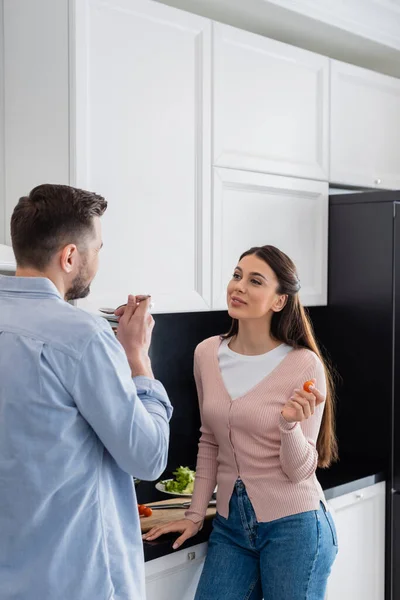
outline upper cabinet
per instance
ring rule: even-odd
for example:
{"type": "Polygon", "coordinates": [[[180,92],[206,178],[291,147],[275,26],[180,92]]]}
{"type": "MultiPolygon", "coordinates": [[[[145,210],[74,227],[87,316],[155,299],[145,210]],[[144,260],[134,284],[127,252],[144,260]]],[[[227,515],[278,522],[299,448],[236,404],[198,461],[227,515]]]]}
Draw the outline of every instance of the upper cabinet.
{"type": "Polygon", "coordinates": [[[391,189],[400,189],[400,80],[337,61],[331,61],[331,125],[330,129],[331,149],[330,181],[338,184],[391,189]]]}
{"type": "Polygon", "coordinates": [[[16,264],[14,254],[12,249],[9,245],[4,245],[0,243],[0,273],[14,273],[16,269],[16,264]]]}
{"type": "Polygon", "coordinates": [[[103,219],[103,247],[99,272],[92,286],[91,296],[81,304],[92,308],[117,306],[125,301],[128,293],[152,294],[156,312],[207,310],[210,306],[210,245],[209,236],[210,200],[210,162],[211,24],[208,20],[146,0],[116,0],[109,2],[98,0],[75,0],[73,43],[75,54],[73,67],[74,89],[73,170],[73,184],[99,192],[107,198],[109,205],[103,219]]]}
{"type": "Polygon", "coordinates": [[[108,208],[102,220],[104,247],[90,297],[78,303],[87,309],[112,308],[125,302],[128,294],[152,294],[156,312],[182,312],[225,308],[225,286],[241,252],[254,245],[275,244],[291,255],[300,272],[302,301],[309,305],[326,304],[328,181],[342,185],[391,188],[400,186],[400,81],[352,66],[148,0],[4,0],[4,124],[4,162],[0,138],[0,242],[10,243],[9,233],[4,239],[14,205],[36,185],[46,182],[69,184],[98,192],[108,199],[108,208]],[[2,162],[6,171],[1,179],[2,162]]]}
{"type": "Polygon", "coordinates": [[[156,312],[209,310],[211,303],[210,229],[211,177],[211,21],[147,0],[34,0],[5,0],[6,134],[7,202],[8,220],[18,199],[35,185],[46,182],[66,183],[94,191],[106,197],[108,208],[102,220],[104,246],[100,255],[100,267],[89,298],[78,302],[80,306],[96,311],[101,307],[115,307],[125,302],[129,293],[152,294],[156,312]]]}
{"type": "Polygon", "coordinates": [[[68,184],[70,180],[69,163],[69,62],[68,35],[68,0],[4,0],[4,96],[5,184],[5,210],[6,230],[5,243],[10,244],[10,217],[19,198],[25,195],[38,184],[47,183],[68,184]]]}
{"type": "Polygon", "coordinates": [[[305,305],[324,305],[327,301],[328,190],[328,183],[226,169],[216,168],[214,176],[213,227],[213,309],[226,309],[226,288],[241,254],[253,246],[274,245],[286,253],[294,262],[298,270],[301,286],[300,297],[305,305]]]}
{"type": "MultiPolygon", "coordinates": [[[[4,244],[6,237],[6,226],[5,203],[5,169],[4,160],[5,156],[4,129],[4,58],[2,58],[3,54],[1,54],[0,57],[0,244],[4,244]]],[[[4,37],[3,14],[3,7],[2,0],[0,0],[0,47],[2,51],[4,48],[4,37]]]]}
{"type": "Polygon", "coordinates": [[[214,68],[213,75],[214,98],[213,163],[217,166],[314,179],[328,180],[329,64],[328,58],[221,24],[213,23],[214,68]]]}

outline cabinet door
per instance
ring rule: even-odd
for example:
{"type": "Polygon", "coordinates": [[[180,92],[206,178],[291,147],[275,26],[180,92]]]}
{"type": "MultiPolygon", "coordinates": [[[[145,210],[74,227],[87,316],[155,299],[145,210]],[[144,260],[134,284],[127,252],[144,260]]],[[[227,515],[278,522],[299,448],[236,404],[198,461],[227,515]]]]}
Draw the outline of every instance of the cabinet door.
{"type": "Polygon", "coordinates": [[[247,32],[216,23],[214,27],[214,165],[262,172],[328,180],[328,104],[329,60],[325,57],[247,32]]]}
{"type": "MultiPolygon", "coordinates": [[[[0,179],[0,186],[4,185],[5,199],[5,244],[11,243],[9,229],[12,212],[20,197],[26,195],[35,186],[44,183],[69,184],[69,90],[68,63],[69,59],[68,42],[68,0],[4,0],[4,114],[4,142],[5,146],[4,161],[5,177],[0,179]]],[[[3,60],[1,47],[0,54],[0,64],[3,60]]]]}
{"type": "Polygon", "coordinates": [[[16,264],[15,257],[13,251],[11,247],[0,243],[0,273],[15,273],[16,268],[16,264]]]}
{"type": "Polygon", "coordinates": [[[334,499],[329,502],[335,522],[338,534],[339,552],[328,583],[328,589],[327,600],[384,600],[385,529],[385,482],[334,499]]]}
{"type": "MultiPolygon", "coordinates": [[[[0,244],[4,243],[6,239],[6,216],[5,212],[6,208],[5,199],[5,171],[4,167],[5,153],[4,128],[4,119],[5,115],[4,104],[4,58],[0,62],[0,244]]],[[[0,5],[0,48],[2,48],[4,53],[4,36],[3,1],[0,5]]]]}
{"type": "Polygon", "coordinates": [[[72,161],[76,185],[99,192],[107,198],[109,206],[102,220],[104,247],[101,254],[100,268],[89,299],[82,302],[83,307],[117,306],[125,301],[128,293],[152,294],[156,312],[207,310],[210,304],[210,242],[209,238],[210,200],[210,87],[211,25],[208,20],[148,0],[116,0],[110,3],[99,0],[75,0],[73,22],[75,56],[74,73],[72,161]]]}
{"type": "Polygon", "coordinates": [[[400,185],[400,80],[337,61],[331,61],[331,153],[330,180],[335,183],[376,188],[398,189],[400,185]]]}
{"type": "Polygon", "coordinates": [[[147,600],[171,600],[172,597],[177,600],[193,600],[203,567],[207,549],[207,544],[203,543],[167,556],[149,562],[145,564],[146,577],[146,592],[147,600]]]}
{"type": "Polygon", "coordinates": [[[251,247],[269,244],[276,246],[290,256],[297,266],[302,287],[300,292],[303,303],[310,306],[327,304],[327,247],[328,225],[328,187],[327,183],[216,168],[214,172],[213,231],[213,307],[217,309],[226,309],[226,288],[240,255],[251,247]]]}

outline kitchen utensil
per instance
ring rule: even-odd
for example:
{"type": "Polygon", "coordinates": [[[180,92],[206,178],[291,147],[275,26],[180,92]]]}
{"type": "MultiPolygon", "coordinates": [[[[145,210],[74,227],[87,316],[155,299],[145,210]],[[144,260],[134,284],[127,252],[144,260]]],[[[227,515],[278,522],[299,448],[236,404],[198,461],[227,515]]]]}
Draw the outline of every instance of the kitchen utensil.
{"type": "MultiPolygon", "coordinates": [[[[192,502],[186,501],[185,502],[179,503],[167,504],[169,505],[163,504],[151,504],[147,505],[153,510],[164,509],[174,509],[189,508],[191,503],[192,502]]],[[[215,507],[216,505],[216,500],[211,500],[208,505],[208,507],[215,507]]]]}
{"type": "MultiPolygon", "coordinates": [[[[107,319],[110,320],[117,321],[119,317],[115,316],[115,311],[119,308],[126,306],[126,303],[121,305],[116,308],[107,307],[103,307],[99,308],[99,311],[104,314],[107,315],[107,319]]],[[[140,302],[146,299],[147,299],[148,296],[138,296],[137,298],[140,302]]],[[[150,302],[149,307],[149,311],[151,311],[154,307],[154,302],[150,302]]]]}
{"type": "MultiPolygon", "coordinates": [[[[187,508],[188,507],[182,506],[180,510],[177,508],[175,513],[171,513],[171,511],[167,509],[168,505],[179,503],[172,499],[164,501],[164,508],[167,510],[157,509],[153,511],[153,514],[149,517],[140,517],[140,524],[142,533],[145,533],[149,531],[154,527],[159,527],[165,525],[171,521],[171,519],[180,518],[184,518],[184,513],[187,508]]],[[[207,508],[205,519],[210,519],[214,517],[216,513],[216,506],[211,506],[207,508]]],[[[152,503],[148,503],[147,506],[153,509],[152,503]]],[[[163,504],[158,502],[154,505],[163,504]]]]}

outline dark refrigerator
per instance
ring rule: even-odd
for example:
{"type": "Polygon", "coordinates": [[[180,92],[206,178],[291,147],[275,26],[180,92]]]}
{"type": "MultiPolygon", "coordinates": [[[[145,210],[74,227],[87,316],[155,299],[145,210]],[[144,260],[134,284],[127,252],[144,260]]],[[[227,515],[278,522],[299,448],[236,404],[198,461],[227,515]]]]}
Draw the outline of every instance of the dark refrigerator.
{"type": "Polygon", "coordinates": [[[330,196],[329,228],[329,297],[327,313],[322,332],[317,332],[338,373],[337,390],[337,421],[341,460],[365,466],[369,464],[385,472],[387,481],[386,530],[386,600],[400,600],[400,191],[388,191],[334,195],[330,196]]]}

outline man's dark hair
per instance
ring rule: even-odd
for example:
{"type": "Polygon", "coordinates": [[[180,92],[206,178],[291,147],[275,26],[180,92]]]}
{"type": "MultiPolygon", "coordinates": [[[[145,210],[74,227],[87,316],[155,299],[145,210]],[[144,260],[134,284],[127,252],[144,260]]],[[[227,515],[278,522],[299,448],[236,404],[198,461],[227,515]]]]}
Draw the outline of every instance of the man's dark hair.
{"type": "Polygon", "coordinates": [[[93,232],[93,218],[102,216],[107,207],[107,201],[101,196],[95,193],[64,185],[44,184],[34,188],[28,196],[21,197],[13,213],[11,220],[11,233],[12,245],[18,266],[35,268],[39,270],[46,268],[56,252],[69,243],[73,243],[79,248],[83,248],[87,237],[93,232]]]}

